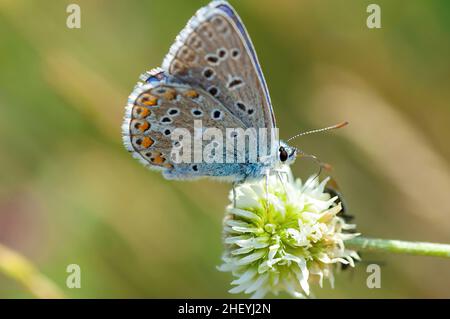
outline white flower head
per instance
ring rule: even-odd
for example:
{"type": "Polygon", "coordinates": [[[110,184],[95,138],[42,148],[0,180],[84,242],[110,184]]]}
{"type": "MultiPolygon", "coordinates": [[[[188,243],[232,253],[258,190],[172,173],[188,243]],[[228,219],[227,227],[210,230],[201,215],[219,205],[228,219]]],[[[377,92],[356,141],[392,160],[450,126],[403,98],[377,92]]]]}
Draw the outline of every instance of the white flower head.
{"type": "Polygon", "coordinates": [[[337,196],[332,198],[324,189],[328,178],[319,183],[317,178],[311,177],[304,183],[293,179],[290,169],[286,167],[279,178],[276,174],[268,178],[268,193],[265,179],[239,185],[236,189],[236,207],[234,207],[233,193],[230,192],[231,203],[227,208],[224,220],[224,237],[225,251],[222,258],[223,263],[218,270],[231,272],[236,279],[231,284],[235,286],[229,293],[251,293],[253,298],[261,298],[270,292],[276,294],[285,291],[296,297],[301,298],[310,294],[310,283],[316,281],[322,286],[324,278],[328,279],[333,287],[333,270],[338,263],[354,266],[354,259],[359,260],[358,254],[354,251],[345,248],[344,241],[359,235],[345,231],[356,228],[338,215],[342,208],[337,196]]]}

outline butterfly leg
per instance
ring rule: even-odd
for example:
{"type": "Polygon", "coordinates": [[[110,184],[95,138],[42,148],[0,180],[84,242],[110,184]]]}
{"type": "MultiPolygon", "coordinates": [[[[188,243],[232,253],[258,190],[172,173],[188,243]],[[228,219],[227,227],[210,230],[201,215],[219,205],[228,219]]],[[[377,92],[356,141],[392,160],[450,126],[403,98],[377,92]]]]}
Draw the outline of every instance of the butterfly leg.
{"type": "Polygon", "coordinates": [[[280,169],[275,169],[275,172],[276,170],[278,176],[280,179],[280,181],[284,181],[282,180],[284,174],[285,181],[288,182],[290,181],[289,173],[284,170],[280,169]]]}
{"type": "Polygon", "coordinates": [[[236,187],[238,183],[237,182],[233,182],[232,185],[233,201],[233,208],[236,208],[236,187]]]}
{"type": "Polygon", "coordinates": [[[277,176],[279,179],[282,185],[284,191],[287,197],[289,197],[289,193],[288,193],[285,185],[285,181],[289,180],[288,179],[287,173],[286,176],[286,180],[283,180],[283,178],[282,173],[286,173],[287,172],[283,172],[279,170],[276,170],[277,176]]]}
{"type": "Polygon", "coordinates": [[[265,173],[265,184],[266,200],[266,207],[268,210],[269,206],[269,176],[270,172],[268,169],[265,173]]]}

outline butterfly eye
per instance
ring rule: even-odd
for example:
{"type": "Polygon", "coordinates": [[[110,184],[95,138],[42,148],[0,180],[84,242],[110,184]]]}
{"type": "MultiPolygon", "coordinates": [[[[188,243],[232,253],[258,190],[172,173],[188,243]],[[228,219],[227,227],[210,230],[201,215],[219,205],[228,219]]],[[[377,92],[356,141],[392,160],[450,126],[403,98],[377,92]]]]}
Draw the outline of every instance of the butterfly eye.
{"type": "Polygon", "coordinates": [[[288,154],[284,147],[280,147],[279,152],[279,157],[281,162],[285,162],[288,158],[288,154]]]}

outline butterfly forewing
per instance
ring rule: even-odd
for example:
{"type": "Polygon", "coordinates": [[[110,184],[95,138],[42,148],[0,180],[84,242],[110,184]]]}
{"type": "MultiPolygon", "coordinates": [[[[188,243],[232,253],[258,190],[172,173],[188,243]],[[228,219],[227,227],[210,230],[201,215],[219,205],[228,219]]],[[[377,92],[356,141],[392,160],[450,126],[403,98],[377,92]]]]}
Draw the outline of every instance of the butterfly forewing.
{"type": "Polygon", "coordinates": [[[163,63],[163,68],[174,76],[195,87],[199,87],[208,92],[223,104],[233,115],[242,120],[247,127],[266,128],[270,129],[276,126],[265,82],[251,42],[235,11],[225,1],[214,1],[209,6],[199,10],[180,34],[163,63]]]}

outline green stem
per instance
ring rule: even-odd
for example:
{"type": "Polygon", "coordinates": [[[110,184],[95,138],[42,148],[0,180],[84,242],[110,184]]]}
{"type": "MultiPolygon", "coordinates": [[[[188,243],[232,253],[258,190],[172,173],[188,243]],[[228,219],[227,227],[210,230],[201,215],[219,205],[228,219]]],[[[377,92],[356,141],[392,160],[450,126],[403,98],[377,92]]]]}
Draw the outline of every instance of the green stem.
{"type": "Polygon", "coordinates": [[[412,242],[396,240],[357,237],[344,241],[347,247],[356,249],[360,251],[387,252],[403,254],[418,255],[439,257],[450,258],[450,244],[444,244],[421,242],[412,242]]]}

